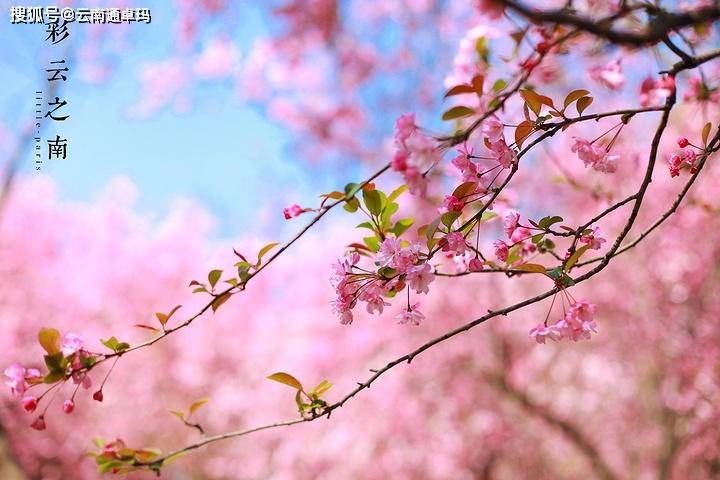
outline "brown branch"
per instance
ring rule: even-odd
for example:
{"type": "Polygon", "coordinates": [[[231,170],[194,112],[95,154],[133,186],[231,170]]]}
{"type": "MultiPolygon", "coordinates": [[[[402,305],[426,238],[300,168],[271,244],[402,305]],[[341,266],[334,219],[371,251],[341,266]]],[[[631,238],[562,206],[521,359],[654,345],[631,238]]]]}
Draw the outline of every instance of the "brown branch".
{"type": "Polygon", "coordinates": [[[682,28],[720,19],[720,6],[716,5],[704,7],[685,12],[669,12],[649,6],[644,7],[653,18],[639,31],[613,29],[613,21],[627,13],[622,11],[608,19],[594,19],[579,15],[568,9],[548,10],[538,9],[513,0],[496,0],[501,4],[532,21],[543,23],[550,23],[571,26],[579,30],[607,40],[612,43],[638,47],[660,41],[674,31],[682,28]]]}

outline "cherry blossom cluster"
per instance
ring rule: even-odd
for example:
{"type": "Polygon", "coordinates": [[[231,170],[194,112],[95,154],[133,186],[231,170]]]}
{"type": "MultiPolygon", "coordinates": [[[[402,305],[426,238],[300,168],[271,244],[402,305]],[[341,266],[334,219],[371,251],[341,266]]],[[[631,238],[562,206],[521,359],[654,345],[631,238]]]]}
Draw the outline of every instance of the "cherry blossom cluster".
{"type": "Polygon", "coordinates": [[[543,344],[549,339],[557,341],[566,338],[576,341],[584,339],[589,340],[592,333],[597,333],[597,325],[593,318],[596,310],[596,306],[584,300],[580,300],[571,304],[564,316],[555,323],[549,326],[544,322],[531,329],[529,333],[529,337],[543,344]]]}
{"type": "Polygon", "coordinates": [[[606,173],[612,173],[616,171],[619,158],[619,155],[611,155],[609,152],[609,146],[605,147],[597,145],[590,141],[581,138],[575,137],[575,142],[571,148],[572,152],[577,153],[580,160],[582,160],[585,167],[591,167],[598,171],[606,173]]]}
{"type": "MultiPolygon", "coordinates": [[[[419,244],[411,244],[389,235],[381,244],[375,259],[376,270],[367,270],[359,266],[360,254],[356,252],[350,253],[333,265],[333,273],[331,283],[335,289],[336,297],[331,303],[333,311],[340,319],[342,324],[350,324],[353,320],[352,310],[359,301],[365,303],[367,312],[381,314],[386,306],[391,305],[384,299],[394,296],[407,287],[414,290],[417,294],[427,294],[434,277],[433,267],[425,260],[419,244]]],[[[400,323],[412,323],[417,325],[424,316],[418,310],[419,303],[410,305],[409,299],[407,309],[396,317],[400,323]]],[[[408,299],[410,294],[408,289],[408,299]]]]}
{"type": "Polygon", "coordinates": [[[671,177],[679,176],[681,170],[687,168],[691,174],[696,172],[698,157],[697,152],[693,149],[698,147],[693,146],[685,137],[680,137],[677,142],[681,149],[679,152],[672,153],[668,161],[669,170],[671,177]]]}
{"type": "MultiPolygon", "coordinates": [[[[86,349],[80,335],[70,332],[66,333],[61,341],[59,331],[52,329],[42,329],[39,336],[40,343],[47,353],[44,358],[49,371],[44,376],[37,368],[25,368],[19,363],[12,364],[5,370],[6,384],[14,395],[21,397],[20,402],[24,410],[31,413],[35,411],[43,398],[51,392],[55,390],[41,414],[32,422],[31,427],[37,430],[42,430],[46,429],[45,414],[56,395],[68,379],[72,379],[75,388],[71,396],[62,403],[62,410],[67,414],[71,414],[75,407],[74,399],[79,387],[89,389],[92,384],[88,371],[97,361],[98,355],[90,352],[86,349]],[[28,390],[43,384],[52,384],[47,390],[38,396],[26,394],[28,390]]],[[[92,395],[95,400],[102,401],[102,387],[92,395]]]]}

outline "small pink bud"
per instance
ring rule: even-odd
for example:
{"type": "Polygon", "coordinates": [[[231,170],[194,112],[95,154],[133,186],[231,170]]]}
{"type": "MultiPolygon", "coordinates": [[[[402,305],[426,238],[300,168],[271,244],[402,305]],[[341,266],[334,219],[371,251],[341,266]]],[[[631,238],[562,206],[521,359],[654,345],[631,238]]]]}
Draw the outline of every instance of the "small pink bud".
{"type": "Polygon", "coordinates": [[[102,402],[103,400],[103,394],[102,390],[97,390],[93,395],[93,399],[99,402],[102,402]]]}
{"type": "Polygon", "coordinates": [[[482,271],[484,267],[483,268],[483,263],[481,259],[477,258],[474,258],[470,260],[469,265],[469,270],[475,272],[482,271]]]}
{"type": "Polygon", "coordinates": [[[681,137],[679,138],[678,138],[677,142],[680,148],[684,148],[688,146],[689,145],[689,141],[685,137],[681,137]]]}
{"type": "Polygon", "coordinates": [[[74,403],[70,398],[63,403],[63,411],[67,414],[71,414],[74,410],[74,403]]]}
{"type": "Polygon", "coordinates": [[[46,426],[44,419],[44,416],[40,415],[31,425],[31,429],[32,428],[39,431],[44,430],[45,430],[46,426]]]}
{"type": "Polygon", "coordinates": [[[21,401],[21,403],[24,409],[29,412],[33,412],[37,409],[38,400],[36,397],[28,396],[29,397],[24,397],[21,401]]]}

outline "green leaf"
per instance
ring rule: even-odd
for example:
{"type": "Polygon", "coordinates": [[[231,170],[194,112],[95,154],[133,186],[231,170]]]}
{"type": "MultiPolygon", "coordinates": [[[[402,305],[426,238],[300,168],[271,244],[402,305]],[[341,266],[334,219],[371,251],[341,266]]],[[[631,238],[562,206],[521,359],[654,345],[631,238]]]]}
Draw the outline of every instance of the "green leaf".
{"type": "Polygon", "coordinates": [[[453,211],[452,211],[444,213],[441,217],[441,220],[444,225],[448,227],[449,227],[460,217],[461,213],[462,212],[453,211]]]}
{"type": "Polygon", "coordinates": [[[190,405],[189,412],[189,416],[191,415],[209,401],[209,398],[203,398],[194,402],[190,405]]]}
{"type": "Polygon", "coordinates": [[[542,265],[530,263],[526,263],[513,268],[520,270],[526,271],[529,272],[546,274],[546,268],[542,265]]]}
{"type": "Polygon", "coordinates": [[[300,381],[293,376],[287,373],[283,372],[278,372],[266,377],[267,379],[287,385],[299,391],[303,391],[303,387],[300,381]]]}
{"type": "MultiPolygon", "coordinates": [[[[181,306],[182,305],[178,305],[172,309],[168,314],[165,314],[160,312],[156,312],[155,314],[158,320],[164,328],[165,325],[168,321],[181,306]]],[[[201,288],[201,290],[206,290],[203,288],[201,288]]],[[[198,290],[200,289],[195,289],[198,290]]]]}
{"type": "Polygon", "coordinates": [[[255,264],[259,267],[261,265],[261,261],[264,255],[266,254],[275,247],[280,244],[278,242],[274,242],[266,245],[258,252],[257,263],[255,264]]]}
{"type": "Polygon", "coordinates": [[[356,228],[366,228],[372,230],[374,233],[375,231],[375,227],[371,222],[365,221],[367,222],[362,222],[362,223],[357,225],[356,228]]]}
{"type": "Polygon", "coordinates": [[[556,223],[562,222],[563,218],[559,216],[545,216],[547,217],[543,217],[538,223],[537,226],[542,229],[547,229],[551,226],[556,223]]]}
{"type": "Polygon", "coordinates": [[[344,209],[349,212],[352,213],[356,212],[359,208],[359,201],[354,197],[353,197],[346,201],[346,202],[343,206],[344,209]]]}
{"type": "Polygon", "coordinates": [[[103,345],[117,353],[121,352],[130,348],[129,344],[125,342],[119,342],[115,336],[113,336],[107,340],[99,339],[103,345]]]}
{"type": "Polygon", "coordinates": [[[61,339],[60,332],[53,328],[42,328],[39,332],[38,336],[38,340],[43,349],[50,355],[60,352],[61,346],[61,339]]]}
{"type": "Polygon", "coordinates": [[[396,222],[392,230],[396,237],[399,237],[413,225],[415,220],[412,218],[404,218],[406,219],[401,219],[396,222]]]}
{"type": "Polygon", "coordinates": [[[209,272],[208,276],[208,280],[210,284],[211,287],[214,287],[219,280],[222,274],[222,270],[217,270],[217,269],[209,272]]]}
{"type": "Polygon", "coordinates": [[[442,116],[442,120],[446,121],[455,119],[465,117],[472,115],[476,113],[473,109],[466,106],[456,106],[446,111],[442,116]]]}
{"type": "Polygon", "coordinates": [[[374,189],[367,191],[363,191],[363,200],[365,205],[368,209],[370,213],[376,216],[380,214],[383,207],[381,197],[378,191],[374,189]]]}
{"type": "Polygon", "coordinates": [[[590,94],[588,90],[583,89],[579,89],[570,92],[566,97],[564,101],[564,106],[565,108],[575,101],[582,97],[584,97],[590,94]]]}
{"type": "Polygon", "coordinates": [[[213,312],[216,312],[220,307],[221,306],[231,298],[232,294],[228,292],[225,293],[215,298],[212,302],[211,307],[213,312]]]}
{"type": "Polygon", "coordinates": [[[702,136],[703,146],[707,146],[709,136],[711,129],[712,126],[710,122],[709,122],[704,125],[702,132],[702,136]]]}
{"type": "Polygon", "coordinates": [[[379,239],[375,236],[371,236],[373,237],[364,237],[363,240],[364,242],[368,247],[371,251],[376,252],[379,250],[379,239]]]}
{"type": "Polygon", "coordinates": [[[566,262],[564,266],[565,271],[569,271],[573,267],[584,253],[589,249],[591,245],[584,245],[575,251],[572,255],[566,262]]]}
{"type": "Polygon", "coordinates": [[[438,216],[434,221],[429,224],[427,228],[425,233],[428,240],[432,239],[437,231],[438,227],[442,220],[442,216],[438,216]]]}
{"type": "Polygon", "coordinates": [[[544,237],[545,233],[540,233],[532,236],[531,239],[532,243],[537,244],[542,241],[543,237],[544,237]]]}
{"type": "Polygon", "coordinates": [[[349,200],[350,199],[360,190],[361,186],[360,184],[356,183],[348,183],[344,188],[346,198],[349,200]]]}
{"type": "Polygon", "coordinates": [[[387,204],[382,211],[381,218],[383,224],[388,224],[390,219],[399,209],[399,204],[394,202],[387,204]]]}
{"type": "Polygon", "coordinates": [[[583,115],[582,114],[590,105],[593,101],[593,97],[585,96],[577,100],[576,107],[579,115],[583,115]]]}
{"type": "Polygon", "coordinates": [[[65,378],[65,374],[62,372],[50,372],[43,378],[43,382],[47,384],[52,384],[65,378]]]}
{"type": "Polygon", "coordinates": [[[501,91],[507,86],[507,82],[502,79],[498,79],[500,80],[495,81],[492,87],[493,93],[497,93],[501,91]]]}
{"type": "Polygon", "coordinates": [[[408,189],[407,185],[404,185],[404,184],[399,187],[391,192],[391,193],[387,198],[387,202],[392,202],[408,189]]]}
{"type": "Polygon", "coordinates": [[[318,398],[320,397],[332,387],[332,384],[327,381],[328,380],[324,380],[321,382],[315,387],[313,389],[309,394],[311,397],[318,398]]]}

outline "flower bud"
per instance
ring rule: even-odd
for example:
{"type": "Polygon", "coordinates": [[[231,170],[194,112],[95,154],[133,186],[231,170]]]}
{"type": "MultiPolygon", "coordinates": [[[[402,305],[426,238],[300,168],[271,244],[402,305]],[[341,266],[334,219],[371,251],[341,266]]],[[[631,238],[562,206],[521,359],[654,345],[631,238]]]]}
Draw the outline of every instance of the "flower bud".
{"type": "Polygon", "coordinates": [[[31,425],[31,429],[32,428],[39,431],[44,430],[45,430],[46,426],[44,419],[44,416],[40,415],[31,425]]]}
{"type": "Polygon", "coordinates": [[[29,397],[24,397],[21,401],[21,403],[24,409],[29,412],[32,412],[36,410],[38,402],[38,400],[36,397],[28,396],[29,397]]]}
{"type": "Polygon", "coordinates": [[[678,138],[677,142],[680,148],[684,148],[688,146],[689,145],[689,141],[685,137],[681,137],[679,138],[678,138]]]}
{"type": "Polygon", "coordinates": [[[472,258],[474,259],[471,259],[468,265],[470,271],[475,272],[482,271],[483,269],[483,263],[481,259],[477,258],[472,258]]]}
{"type": "Polygon", "coordinates": [[[103,394],[102,390],[97,390],[93,395],[93,399],[99,402],[102,402],[103,400],[103,394]]]}
{"type": "Polygon", "coordinates": [[[74,410],[74,403],[70,398],[63,403],[63,411],[67,414],[71,414],[74,410]]]}

